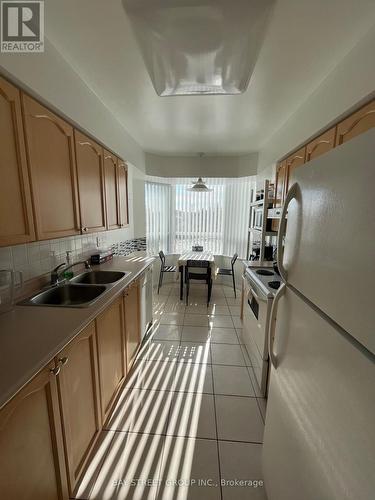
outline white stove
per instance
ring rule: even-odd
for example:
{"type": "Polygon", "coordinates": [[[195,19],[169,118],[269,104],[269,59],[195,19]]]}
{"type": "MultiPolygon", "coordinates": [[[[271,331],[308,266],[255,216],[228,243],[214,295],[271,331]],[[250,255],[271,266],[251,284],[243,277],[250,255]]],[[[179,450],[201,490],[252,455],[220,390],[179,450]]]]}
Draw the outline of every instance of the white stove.
{"type": "Polygon", "coordinates": [[[281,277],[269,266],[262,267],[258,266],[254,267],[250,266],[246,267],[243,276],[243,326],[242,335],[252,366],[253,371],[261,392],[266,397],[268,385],[268,333],[271,310],[273,299],[281,283],[281,277]]]}

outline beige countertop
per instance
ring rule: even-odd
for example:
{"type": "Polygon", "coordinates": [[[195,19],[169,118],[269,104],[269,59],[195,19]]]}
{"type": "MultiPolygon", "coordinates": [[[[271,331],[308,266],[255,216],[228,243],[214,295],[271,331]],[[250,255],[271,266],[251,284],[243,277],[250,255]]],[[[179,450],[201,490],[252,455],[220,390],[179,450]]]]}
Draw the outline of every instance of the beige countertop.
{"type": "Polygon", "coordinates": [[[0,315],[0,409],[44,367],[87,325],[116,298],[121,294],[125,287],[141,274],[155,260],[144,252],[139,252],[126,257],[114,257],[113,260],[99,266],[93,266],[93,270],[127,271],[131,273],[104,292],[91,306],[79,308],[31,306],[16,305],[12,311],[0,315]]]}

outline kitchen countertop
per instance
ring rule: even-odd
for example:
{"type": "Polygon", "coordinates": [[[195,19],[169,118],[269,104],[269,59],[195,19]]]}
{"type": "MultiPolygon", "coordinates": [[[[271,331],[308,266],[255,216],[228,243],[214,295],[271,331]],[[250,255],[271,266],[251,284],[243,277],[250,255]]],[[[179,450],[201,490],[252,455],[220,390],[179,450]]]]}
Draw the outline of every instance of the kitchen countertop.
{"type": "Polygon", "coordinates": [[[116,298],[121,294],[125,287],[140,275],[155,259],[144,252],[138,252],[130,256],[122,257],[114,257],[112,261],[97,266],[93,266],[93,270],[126,271],[131,273],[108,289],[89,307],[76,308],[60,307],[26,306],[16,305],[12,311],[0,315],[0,409],[42,369],[81,331],[116,298]]]}

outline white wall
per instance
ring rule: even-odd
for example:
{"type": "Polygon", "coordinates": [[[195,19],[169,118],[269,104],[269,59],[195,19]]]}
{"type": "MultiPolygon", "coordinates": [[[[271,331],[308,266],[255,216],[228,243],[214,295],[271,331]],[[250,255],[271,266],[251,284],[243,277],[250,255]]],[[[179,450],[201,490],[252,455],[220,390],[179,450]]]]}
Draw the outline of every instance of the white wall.
{"type": "Polygon", "coordinates": [[[108,109],[85,83],[50,42],[46,40],[44,53],[36,54],[0,54],[0,71],[41,100],[96,137],[115,152],[141,170],[145,170],[145,160],[143,150],[108,109]]]}
{"type": "Polygon", "coordinates": [[[258,153],[251,153],[247,155],[239,156],[215,156],[211,155],[202,157],[188,155],[174,156],[165,156],[148,153],[145,154],[146,167],[146,171],[148,175],[165,177],[239,177],[255,175],[257,171],[258,153]]]}
{"type": "MultiPolygon", "coordinates": [[[[263,146],[259,152],[258,169],[259,179],[265,176],[263,172],[266,168],[270,169],[282,157],[332,122],[336,121],[336,118],[345,113],[358,103],[367,98],[374,92],[375,74],[375,27],[332,69],[331,72],[305,102],[263,146]]],[[[267,175],[273,172],[269,169],[267,175]]]]}

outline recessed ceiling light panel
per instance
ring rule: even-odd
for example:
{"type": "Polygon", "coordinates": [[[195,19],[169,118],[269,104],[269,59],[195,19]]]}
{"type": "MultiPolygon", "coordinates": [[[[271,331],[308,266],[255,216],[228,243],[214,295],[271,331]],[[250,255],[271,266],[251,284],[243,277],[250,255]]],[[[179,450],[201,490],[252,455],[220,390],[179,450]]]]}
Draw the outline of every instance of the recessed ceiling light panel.
{"type": "Polygon", "coordinates": [[[123,4],[130,21],[155,90],[159,96],[221,94],[238,94],[246,91],[260,49],[274,0],[123,0],[123,4]]]}

